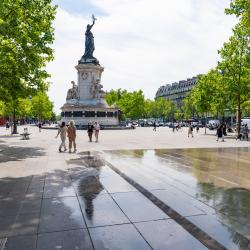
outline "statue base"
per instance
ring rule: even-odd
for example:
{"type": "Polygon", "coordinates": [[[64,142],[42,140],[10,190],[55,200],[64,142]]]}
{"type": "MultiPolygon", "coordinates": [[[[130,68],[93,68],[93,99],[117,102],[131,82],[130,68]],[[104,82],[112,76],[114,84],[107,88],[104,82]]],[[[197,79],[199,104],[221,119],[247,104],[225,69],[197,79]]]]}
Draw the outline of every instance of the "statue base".
{"type": "Polygon", "coordinates": [[[63,121],[67,123],[71,120],[74,120],[77,126],[81,128],[81,127],[86,126],[89,122],[93,122],[97,121],[100,125],[105,126],[117,126],[119,123],[118,115],[119,117],[119,111],[118,107],[114,106],[109,106],[105,99],[105,93],[102,89],[101,80],[101,76],[104,68],[99,65],[92,63],[80,63],[75,67],[77,70],[78,79],[77,82],[77,89],[75,85],[75,87],[79,92],[79,99],[67,99],[66,102],[61,109],[62,110],[61,117],[61,122],[63,121]]]}
{"type": "Polygon", "coordinates": [[[61,123],[63,120],[67,124],[72,120],[74,120],[77,127],[82,127],[88,125],[89,122],[98,122],[100,125],[105,126],[118,126],[119,122],[118,115],[119,117],[119,112],[117,107],[106,107],[102,103],[96,104],[92,103],[92,106],[90,101],[89,99],[89,104],[83,104],[79,102],[77,103],[72,104],[68,103],[64,104],[62,108],[60,109],[62,110],[61,117],[61,123]]]}
{"type": "Polygon", "coordinates": [[[100,65],[98,60],[94,57],[89,58],[85,58],[84,55],[78,62],[78,64],[89,64],[100,65]]]}

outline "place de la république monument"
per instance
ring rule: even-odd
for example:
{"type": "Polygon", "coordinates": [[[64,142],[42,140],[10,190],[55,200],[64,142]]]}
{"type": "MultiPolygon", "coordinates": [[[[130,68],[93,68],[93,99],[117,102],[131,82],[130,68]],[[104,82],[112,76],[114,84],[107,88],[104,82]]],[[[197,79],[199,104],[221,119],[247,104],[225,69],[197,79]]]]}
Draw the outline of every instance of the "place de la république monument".
{"type": "Polygon", "coordinates": [[[94,25],[96,20],[94,16],[92,16],[92,25],[88,24],[86,29],[85,36],[85,52],[75,67],[77,71],[77,84],[73,81],[71,82],[73,87],[68,90],[66,98],[66,102],[61,108],[62,111],[61,116],[62,117],[61,121],[65,121],[67,124],[70,120],[74,120],[78,127],[82,127],[86,126],[90,122],[97,121],[100,125],[105,126],[117,126],[119,122],[118,117],[118,108],[115,106],[109,106],[105,99],[105,91],[103,91],[103,86],[101,83],[101,76],[104,69],[99,63],[99,61],[92,55],[95,49],[94,42],[94,37],[91,30],[94,25]]]}

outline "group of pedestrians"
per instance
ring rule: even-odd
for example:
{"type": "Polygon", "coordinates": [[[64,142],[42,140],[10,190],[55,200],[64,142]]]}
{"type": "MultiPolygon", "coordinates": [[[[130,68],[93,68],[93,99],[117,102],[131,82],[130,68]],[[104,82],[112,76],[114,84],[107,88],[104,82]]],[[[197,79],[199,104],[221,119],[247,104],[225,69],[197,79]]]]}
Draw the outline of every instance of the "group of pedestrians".
{"type": "Polygon", "coordinates": [[[59,152],[62,152],[62,148],[64,148],[64,151],[67,151],[66,143],[66,139],[68,135],[69,145],[69,153],[73,152],[72,151],[72,144],[74,148],[74,152],[76,152],[77,148],[76,150],[76,128],[74,122],[75,121],[70,121],[68,126],[67,127],[65,122],[62,122],[61,126],[59,127],[58,132],[56,136],[56,139],[60,134],[61,142],[61,143],[59,147],[59,152]]]}
{"type": "Polygon", "coordinates": [[[88,123],[87,130],[88,135],[89,139],[89,142],[92,142],[93,132],[96,140],[94,141],[97,142],[98,142],[99,133],[100,129],[100,125],[96,122],[94,124],[90,123],[88,123]]]}
{"type": "MultiPolygon", "coordinates": [[[[66,140],[68,136],[69,146],[69,153],[75,152],[77,151],[76,146],[76,128],[75,124],[73,120],[71,120],[67,126],[65,122],[62,122],[60,128],[59,126],[58,132],[56,136],[56,138],[60,135],[61,142],[59,148],[59,152],[62,152],[62,148],[65,151],[67,151],[66,140]],[[72,152],[72,146],[74,150],[72,152]]],[[[95,142],[98,142],[99,133],[100,129],[100,125],[96,122],[93,124],[88,122],[87,131],[89,139],[89,142],[92,142],[92,137],[94,133],[95,138],[95,142]]]]}

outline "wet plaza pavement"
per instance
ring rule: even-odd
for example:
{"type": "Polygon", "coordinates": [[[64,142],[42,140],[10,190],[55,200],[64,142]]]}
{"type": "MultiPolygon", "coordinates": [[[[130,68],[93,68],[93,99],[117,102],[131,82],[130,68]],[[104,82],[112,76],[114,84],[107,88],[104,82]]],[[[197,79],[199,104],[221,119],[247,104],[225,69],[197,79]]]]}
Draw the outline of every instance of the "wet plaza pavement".
{"type": "Polygon", "coordinates": [[[191,249],[250,249],[250,153],[250,148],[169,149],[137,150],[80,151],[76,154],[61,154],[47,151],[38,147],[24,152],[21,161],[11,160],[13,156],[9,154],[8,169],[16,169],[16,176],[6,176],[0,178],[0,250],[7,250],[76,249],[174,249],[178,250],[191,249]],[[25,159],[26,174],[19,167],[25,156],[30,154],[30,158],[25,159]],[[47,165],[40,172],[34,173],[30,169],[47,165]],[[58,167],[50,168],[51,164],[58,167]]]}

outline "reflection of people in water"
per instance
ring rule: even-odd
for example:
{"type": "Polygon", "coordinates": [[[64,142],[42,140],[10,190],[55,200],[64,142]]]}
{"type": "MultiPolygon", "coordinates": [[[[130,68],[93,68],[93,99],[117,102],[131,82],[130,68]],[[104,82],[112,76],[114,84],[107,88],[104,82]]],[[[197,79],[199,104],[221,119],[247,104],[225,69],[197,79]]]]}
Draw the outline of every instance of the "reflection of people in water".
{"type": "Polygon", "coordinates": [[[87,214],[88,219],[91,219],[93,215],[94,209],[93,205],[93,201],[103,189],[104,189],[99,180],[99,173],[100,169],[104,164],[102,160],[96,156],[89,156],[85,158],[84,159],[84,164],[87,168],[86,175],[83,177],[81,179],[78,187],[79,193],[83,199],[85,204],[85,210],[87,214]]]}

